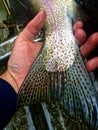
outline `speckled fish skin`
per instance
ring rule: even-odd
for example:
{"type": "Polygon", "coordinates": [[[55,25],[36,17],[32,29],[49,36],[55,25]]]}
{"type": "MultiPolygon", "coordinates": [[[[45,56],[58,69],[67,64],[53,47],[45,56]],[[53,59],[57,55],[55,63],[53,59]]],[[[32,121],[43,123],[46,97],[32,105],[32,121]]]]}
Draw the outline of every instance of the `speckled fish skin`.
{"type": "Polygon", "coordinates": [[[70,6],[67,0],[29,0],[29,1],[35,9],[37,12],[42,9],[46,10],[47,15],[47,19],[45,25],[45,33],[44,46],[41,52],[32,66],[29,73],[26,78],[18,94],[18,101],[17,103],[18,107],[24,105],[26,105],[34,103],[38,101],[41,101],[52,100],[54,97],[59,100],[60,104],[64,107],[66,112],[72,116],[78,119],[80,119],[86,122],[95,130],[98,126],[98,96],[94,85],[90,78],[90,77],[86,70],[82,59],[74,36],[73,37],[72,24],[72,20],[70,16],[70,12],[72,8],[73,7],[69,8],[70,6]]]}

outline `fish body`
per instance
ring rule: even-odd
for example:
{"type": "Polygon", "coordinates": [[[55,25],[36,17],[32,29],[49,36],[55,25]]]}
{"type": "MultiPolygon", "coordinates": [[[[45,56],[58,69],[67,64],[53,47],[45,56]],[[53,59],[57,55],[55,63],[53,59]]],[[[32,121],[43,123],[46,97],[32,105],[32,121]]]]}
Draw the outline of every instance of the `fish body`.
{"type": "MultiPolygon", "coordinates": [[[[24,105],[32,104],[38,101],[42,101],[51,100],[52,98],[56,98],[64,108],[66,112],[72,116],[77,119],[80,119],[84,121],[91,126],[94,130],[97,129],[98,125],[98,95],[95,87],[92,81],[91,80],[89,75],[86,70],[82,59],[79,50],[76,40],[73,34],[72,27],[72,19],[70,14],[70,10],[68,2],[70,2],[70,0],[69,1],[65,0],[59,1],[61,0],[29,0],[28,3],[29,1],[34,9],[35,9],[36,13],[40,10],[43,9],[47,12],[47,17],[44,29],[45,29],[45,33],[44,44],[43,48],[41,52],[35,61],[31,68],[29,73],[26,78],[18,94],[18,100],[17,105],[18,107],[24,105]]],[[[28,1],[23,1],[26,2],[28,1]]]]}

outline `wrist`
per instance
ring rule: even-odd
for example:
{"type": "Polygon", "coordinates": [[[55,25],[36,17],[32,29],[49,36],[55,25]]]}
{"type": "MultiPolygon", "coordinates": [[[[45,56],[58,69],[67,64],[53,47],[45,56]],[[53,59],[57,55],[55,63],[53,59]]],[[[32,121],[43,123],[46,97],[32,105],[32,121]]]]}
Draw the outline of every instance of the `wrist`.
{"type": "Polygon", "coordinates": [[[0,78],[6,80],[12,87],[15,91],[17,93],[18,93],[19,89],[18,85],[16,81],[13,76],[14,75],[10,75],[12,74],[8,71],[7,71],[1,75],[0,78]]]}

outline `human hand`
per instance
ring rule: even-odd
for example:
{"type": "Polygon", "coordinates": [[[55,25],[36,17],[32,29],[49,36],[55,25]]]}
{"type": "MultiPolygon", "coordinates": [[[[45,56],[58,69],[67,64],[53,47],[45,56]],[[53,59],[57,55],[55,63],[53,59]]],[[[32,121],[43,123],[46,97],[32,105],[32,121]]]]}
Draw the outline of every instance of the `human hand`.
{"type": "Polygon", "coordinates": [[[10,83],[15,90],[17,92],[18,92],[25,78],[29,71],[31,66],[38,55],[42,47],[42,43],[40,42],[36,43],[32,42],[32,41],[39,31],[43,26],[46,18],[46,14],[45,11],[40,11],[35,17],[33,20],[31,20],[21,33],[19,35],[16,40],[14,44],[14,47],[11,55],[8,62],[7,71],[2,75],[0,77],[4,79],[10,83]]]}
{"type": "MultiPolygon", "coordinates": [[[[97,47],[98,43],[98,32],[94,33],[88,38],[85,37],[87,37],[85,31],[83,29],[83,23],[80,21],[79,21],[75,23],[73,27],[73,30],[75,34],[75,36],[78,41],[78,43],[80,47],[80,51],[83,58],[85,58],[90,55],[91,52],[97,47]]],[[[85,65],[88,72],[91,72],[98,68],[98,56],[95,57],[87,61],[87,63],[85,65]]]]}

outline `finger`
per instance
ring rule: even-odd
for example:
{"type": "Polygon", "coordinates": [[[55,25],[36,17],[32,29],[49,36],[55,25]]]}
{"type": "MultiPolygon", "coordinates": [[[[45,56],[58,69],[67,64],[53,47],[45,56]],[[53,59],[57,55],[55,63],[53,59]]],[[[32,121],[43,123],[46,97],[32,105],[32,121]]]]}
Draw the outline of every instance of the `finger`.
{"type": "Polygon", "coordinates": [[[86,42],[86,43],[81,46],[80,49],[81,54],[84,58],[88,56],[98,45],[98,33],[95,33],[91,35],[86,42]]]}
{"type": "Polygon", "coordinates": [[[45,22],[46,16],[46,14],[44,10],[41,11],[35,16],[33,20],[32,19],[21,33],[20,35],[21,35],[22,40],[32,40],[37,34],[43,26],[45,22]]]}
{"type": "Polygon", "coordinates": [[[78,45],[80,46],[84,43],[86,39],[86,35],[85,31],[81,29],[77,29],[75,32],[75,34],[74,34],[77,40],[78,45]]]}
{"type": "Polygon", "coordinates": [[[98,57],[94,57],[96,58],[93,58],[86,63],[86,65],[85,65],[88,72],[91,72],[98,68],[98,57]]]}
{"type": "Polygon", "coordinates": [[[73,30],[74,32],[78,29],[82,29],[83,25],[83,22],[81,21],[77,21],[73,26],[73,30]]]}

